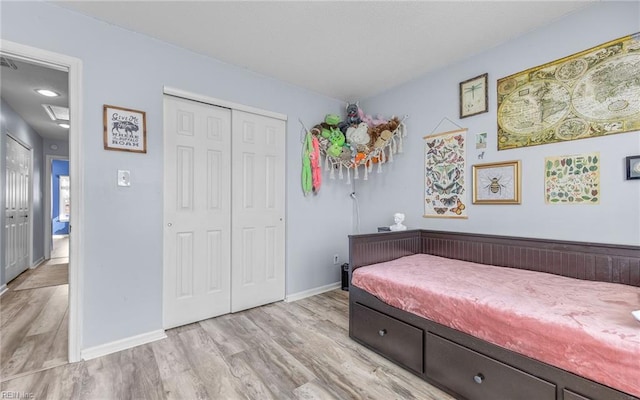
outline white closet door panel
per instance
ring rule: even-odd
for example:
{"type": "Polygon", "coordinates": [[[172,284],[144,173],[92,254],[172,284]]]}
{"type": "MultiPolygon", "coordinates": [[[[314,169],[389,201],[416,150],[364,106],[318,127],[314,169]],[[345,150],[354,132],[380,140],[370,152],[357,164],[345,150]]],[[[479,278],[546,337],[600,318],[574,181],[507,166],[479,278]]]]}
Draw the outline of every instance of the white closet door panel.
{"type": "Polygon", "coordinates": [[[285,289],[285,226],[284,222],[285,208],[285,121],[239,111],[233,109],[232,180],[232,195],[234,202],[232,209],[232,298],[231,307],[234,312],[284,299],[285,289]]]}
{"type": "Polygon", "coordinates": [[[230,110],[165,95],[165,133],[164,256],[164,326],[168,328],[194,322],[230,312],[231,218],[230,164],[231,160],[231,114],[230,110]]]}

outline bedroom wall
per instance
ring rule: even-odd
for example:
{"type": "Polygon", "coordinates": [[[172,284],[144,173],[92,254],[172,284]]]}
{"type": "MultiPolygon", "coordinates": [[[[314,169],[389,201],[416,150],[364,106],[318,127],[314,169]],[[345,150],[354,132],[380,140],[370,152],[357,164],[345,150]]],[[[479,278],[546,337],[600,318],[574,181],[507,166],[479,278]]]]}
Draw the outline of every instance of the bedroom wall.
{"type": "Polygon", "coordinates": [[[362,106],[368,114],[410,114],[407,124],[409,135],[405,143],[404,154],[398,155],[382,174],[366,182],[358,181],[356,187],[359,198],[362,232],[373,232],[376,227],[393,224],[393,212],[406,212],[406,226],[416,228],[569,240],[640,245],[640,180],[625,181],[625,156],[640,154],[640,131],[602,137],[497,152],[496,135],[497,79],[567,56],[617,38],[640,31],[640,2],[602,2],[572,14],[545,27],[509,41],[504,44],[362,102],[362,106]],[[471,164],[522,159],[522,205],[472,205],[469,192],[468,219],[423,218],[424,186],[424,136],[432,133],[445,116],[453,122],[444,121],[435,133],[457,129],[456,124],[467,128],[467,189],[471,189],[471,164]],[[543,162],[547,156],[578,154],[597,151],[601,153],[601,203],[597,205],[546,205],[544,200],[543,162]],[[459,83],[487,72],[489,76],[489,112],[459,120],[459,83]],[[478,161],[479,150],[475,150],[475,133],[488,132],[488,142],[483,161],[478,161]]]}
{"type": "Polygon", "coordinates": [[[83,63],[83,132],[85,212],[84,318],[83,349],[162,329],[162,220],[163,150],[162,146],[163,86],[168,86],[288,115],[286,153],[287,295],[339,282],[339,268],[331,264],[332,254],[339,253],[342,260],[347,258],[347,235],[351,231],[350,188],[346,185],[325,184],[318,196],[304,198],[300,188],[301,150],[299,117],[309,126],[329,113],[342,113],[343,103],[159,41],[44,2],[2,2],[1,35],[3,39],[79,58],[83,63]],[[102,104],[109,104],[147,111],[148,152],[144,155],[102,150],[102,104]],[[132,186],[123,191],[115,185],[117,169],[131,170],[132,186]]]}
{"type": "MultiPolygon", "coordinates": [[[[43,198],[44,194],[42,190],[44,179],[44,166],[42,158],[42,140],[35,130],[29,126],[2,98],[0,108],[0,161],[0,171],[2,171],[0,182],[3,194],[0,201],[0,210],[5,209],[6,152],[6,135],[9,134],[23,143],[31,147],[33,160],[32,181],[32,194],[33,202],[32,213],[33,223],[32,260],[34,265],[44,258],[44,228],[43,221],[44,215],[43,198]]],[[[3,211],[0,215],[0,225],[3,231],[0,235],[2,268],[0,274],[0,286],[5,284],[4,258],[6,249],[6,245],[4,237],[5,216],[3,211]]]]}

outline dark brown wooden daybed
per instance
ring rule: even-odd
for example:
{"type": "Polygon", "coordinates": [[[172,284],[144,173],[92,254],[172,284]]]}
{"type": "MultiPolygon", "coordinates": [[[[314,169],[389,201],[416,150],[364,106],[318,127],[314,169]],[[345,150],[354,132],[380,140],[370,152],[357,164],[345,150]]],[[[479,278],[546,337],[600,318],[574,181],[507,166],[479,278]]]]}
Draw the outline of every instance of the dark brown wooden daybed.
{"type": "MultiPolygon", "coordinates": [[[[497,400],[501,399],[564,400],[620,400],[639,399],[631,393],[614,388],[506,348],[408,311],[388,304],[372,293],[354,285],[350,285],[350,304],[349,327],[350,337],[459,399],[497,400]]],[[[497,236],[420,230],[402,231],[350,236],[350,263],[349,282],[357,269],[366,266],[357,275],[372,268],[392,267],[400,260],[416,260],[426,254],[458,260],[468,268],[476,263],[485,265],[476,268],[511,267],[502,271],[507,275],[513,272],[565,280],[559,276],[591,281],[593,286],[603,282],[626,285],[614,285],[635,297],[636,288],[640,286],[640,247],[497,236]],[[548,274],[533,274],[515,269],[542,272],[548,274]]],[[[640,357],[637,357],[637,369],[625,367],[626,379],[623,383],[634,390],[640,386],[640,357]]],[[[636,353],[640,355],[637,338],[632,343],[631,358],[627,357],[635,367],[636,353]]],[[[636,327],[640,338],[640,323],[629,314],[630,323],[625,321],[627,331],[636,327]]],[[[630,303],[640,310],[640,290],[636,300],[630,303]]],[[[557,296],[563,298],[561,289],[557,296]]]]}

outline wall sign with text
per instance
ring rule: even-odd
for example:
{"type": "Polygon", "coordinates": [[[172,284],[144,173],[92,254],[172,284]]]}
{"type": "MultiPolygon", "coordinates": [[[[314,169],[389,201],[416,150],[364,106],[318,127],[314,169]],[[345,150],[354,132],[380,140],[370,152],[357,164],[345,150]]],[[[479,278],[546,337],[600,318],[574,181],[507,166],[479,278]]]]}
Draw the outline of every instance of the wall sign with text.
{"type": "Polygon", "coordinates": [[[146,153],[146,112],[108,105],[103,105],[104,139],[104,149],[111,150],[146,153]]]}

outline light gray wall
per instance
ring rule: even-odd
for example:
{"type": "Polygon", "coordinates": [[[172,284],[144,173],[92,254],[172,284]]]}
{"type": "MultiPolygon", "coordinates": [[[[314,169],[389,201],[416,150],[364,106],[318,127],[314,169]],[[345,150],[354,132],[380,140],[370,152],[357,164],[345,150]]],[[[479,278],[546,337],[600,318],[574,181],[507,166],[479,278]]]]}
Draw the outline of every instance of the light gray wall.
{"type": "MultiPolygon", "coordinates": [[[[640,244],[640,181],[625,181],[624,156],[640,154],[640,132],[624,133],[601,138],[574,141],[497,152],[496,140],[496,81],[501,78],[575,53],[614,39],[640,31],[640,2],[603,2],[585,9],[491,50],[474,56],[361,103],[366,112],[372,114],[383,113],[410,114],[407,124],[409,132],[404,154],[397,156],[384,174],[357,186],[363,231],[372,231],[378,226],[391,224],[394,211],[406,212],[406,224],[410,227],[442,230],[636,245],[640,244]],[[471,164],[522,159],[522,205],[472,205],[469,192],[468,220],[423,218],[424,186],[424,136],[430,134],[444,117],[467,129],[467,189],[471,189],[471,164]],[[598,151],[601,155],[601,205],[546,205],[544,200],[543,162],[547,156],[575,154],[598,151]],[[485,73],[489,73],[489,112],[459,120],[459,82],[485,73]],[[488,145],[483,161],[478,160],[474,142],[476,133],[488,132],[488,145]]],[[[458,129],[455,125],[445,121],[436,132],[458,129]]]]}
{"type": "MultiPolygon", "coordinates": [[[[6,102],[2,98],[0,110],[1,118],[0,166],[1,176],[0,184],[3,189],[0,210],[5,209],[6,172],[6,135],[9,134],[32,149],[33,166],[32,177],[32,186],[33,206],[31,218],[33,219],[33,240],[32,244],[33,262],[37,263],[44,258],[44,228],[43,224],[44,212],[43,199],[44,165],[42,159],[42,139],[6,102]]],[[[4,260],[6,248],[4,233],[5,215],[3,211],[0,216],[0,220],[2,228],[0,236],[1,246],[0,258],[3,266],[0,273],[0,285],[5,284],[4,260]]]]}
{"type": "Polygon", "coordinates": [[[309,126],[320,120],[328,113],[342,113],[342,102],[307,91],[99,21],[48,3],[36,2],[2,2],[2,38],[8,40],[79,58],[83,63],[83,151],[86,162],[84,188],[86,198],[84,288],[84,348],[90,347],[162,328],[162,186],[163,150],[162,145],[163,85],[286,114],[289,119],[287,126],[286,194],[287,210],[287,293],[291,294],[339,281],[339,269],[331,263],[331,255],[338,252],[344,261],[347,257],[347,235],[351,230],[350,186],[327,182],[318,197],[303,198],[300,187],[301,152],[299,117],[309,126]],[[102,109],[103,103],[147,111],[148,154],[135,154],[102,150],[102,109]],[[119,169],[131,170],[131,188],[117,188],[115,172],[119,169]]]}
{"type": "Polygon", "coordinates": [[[64,140],[43,139],[43,157],[46,162],[46,156],[49,155],[65,157],[68,157],[69,153],[69,144],[68,140],[62,141],[64,140]],[[51,148],[52,144],[58,147],[55,150],[51,148]]]}

